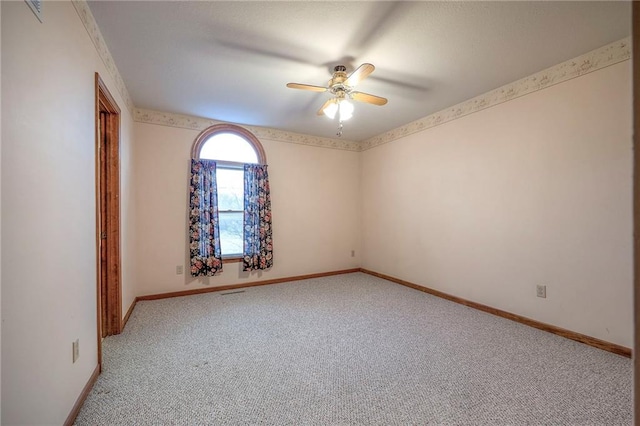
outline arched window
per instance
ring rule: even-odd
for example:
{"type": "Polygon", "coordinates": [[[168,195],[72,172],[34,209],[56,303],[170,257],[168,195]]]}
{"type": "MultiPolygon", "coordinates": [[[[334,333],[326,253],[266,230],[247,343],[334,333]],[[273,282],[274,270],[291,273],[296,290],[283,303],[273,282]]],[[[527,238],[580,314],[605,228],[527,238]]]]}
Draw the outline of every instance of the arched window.
{"type": "Polygon", "coordinates": [[[219,162],[251,163],[258,164],[266,164],[266,156],[263,147],[257,138],[249,131],[239,126],[228,124],[218,124],[205,129],[196,139],[192,148],[192,158],[199,159],[213,159],[219,162]]]}
{"type": "Polygon", "coordinates": [[[243,164],[266,164],[266,158],[263,148],[258,140],[252,133],[241,127],[228,124],[219,124],[207,128],[196,138],[192,150],[192,158],[199,159],[215,160],[217,165],[216,171],[219,225],[220,235],[220,247],[223,259],[228,260],[241,260],[243,253],[244,180],[243,164]]]}

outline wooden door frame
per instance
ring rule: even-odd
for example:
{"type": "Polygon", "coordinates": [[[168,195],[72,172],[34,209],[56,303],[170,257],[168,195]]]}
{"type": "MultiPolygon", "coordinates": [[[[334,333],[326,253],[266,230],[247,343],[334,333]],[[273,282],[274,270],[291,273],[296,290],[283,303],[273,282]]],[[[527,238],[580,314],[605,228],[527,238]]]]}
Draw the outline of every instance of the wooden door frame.
{"type": "Polygon", "coordinates": [[[97,314],[98,362],[101,369],[102,361],[102,313],[104,308],[106,314],[106,335],[115,335],[121,332],[122,309],[120,239],[120,207],[119,203],[120,185],[119,151],[120,141],[120,109],[98,73],[95,72],[95,88],[96,100],[95,104],[96,160],[96,245],[97,277],[97,314]],[[106,112],[106,121],[105,156],[107,165],[106,174],[106,233],[106,239],[101,238],[101,198],[100,147],[101,142],[100,131],[100,118],[101,112],[106,112]],[[102,267],[100,246],[103,241],[106,246],[107,255],[106,264],[106,274],[107,278],[106,289],[106,307],[102,307],[102,267]]]}
{"type": "Polygon", "coordinates": [[[634,347],[633,353],[634,394],[634,425],[640,425],[640,308],[640,6],[635,0],[632,4],[632,68],[633,118],[633,180],[634,228],[633,232],[634,240],[634,347]]]}

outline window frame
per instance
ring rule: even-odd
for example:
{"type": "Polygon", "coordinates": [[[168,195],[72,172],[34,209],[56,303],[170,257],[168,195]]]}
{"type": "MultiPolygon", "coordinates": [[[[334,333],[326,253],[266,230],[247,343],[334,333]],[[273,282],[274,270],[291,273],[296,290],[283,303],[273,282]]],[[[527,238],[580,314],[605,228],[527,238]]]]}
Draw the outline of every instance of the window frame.
{"type": "MultiPolygon", "coordinates": [[[[200,160],[200,154],[204,145],[208,142],[210,138],[219,134],[230,133],[240,137],[248,142],[256,152],[258,163],[262,165],[266,164],[266,155],[262,145],[255,135],[248,130],[239,126],[225,123],[221,123],[209,127],[202,131],[196,138],[192,146],[191,153],[191,159],[200,160]]],[[[214,160],[219,168],[234,169],[243,169],[244,163],[222,160],[214,160]]],[[[242,252],[238,255],[234,254],[230,255],[222,255],[222,263],[234,263],[242,261],[242,252]]],[[[244,212],[244,210],[240,211],[233,210],[228,212],[244,212]]]]}

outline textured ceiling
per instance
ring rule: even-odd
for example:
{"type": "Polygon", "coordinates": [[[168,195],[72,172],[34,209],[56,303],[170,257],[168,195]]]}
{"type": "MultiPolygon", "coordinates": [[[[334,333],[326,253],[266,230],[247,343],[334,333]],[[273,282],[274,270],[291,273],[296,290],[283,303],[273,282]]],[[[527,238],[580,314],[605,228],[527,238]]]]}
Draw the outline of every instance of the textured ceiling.
{"type": "Polygon", "coordinates": [[[631,9],[629,2],[329,2],[320,1],[298,2],[88,1],[89,5],[136,107],[196,116],[248,125],[262,126],[323,137],[336,137],[337,123],[315,113],[330,95],[285,88],[288,81],[323,86],[329,80],[331,67],[339,62],[352,67],[368,61],[376,66],[376,71],[358,86],[356,90],[389,98],[389,104],[381,107],[356,102],[354,117],[345,123],[343,139],[360,141],[420,118],[630,35],[631,9]]]}

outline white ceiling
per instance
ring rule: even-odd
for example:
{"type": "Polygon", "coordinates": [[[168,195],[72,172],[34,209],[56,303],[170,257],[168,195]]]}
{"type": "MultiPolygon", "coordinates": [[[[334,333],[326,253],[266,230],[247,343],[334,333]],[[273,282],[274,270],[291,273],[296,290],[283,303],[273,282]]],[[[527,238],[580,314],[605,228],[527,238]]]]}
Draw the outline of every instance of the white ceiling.
{"type": "Polygon", "coordinates": [[[133,100],[136,107],[196,116],[242,124],[261,126],[324,137],[336,137],[337,123],[315,113],[330,95],[285,88],[288,81],[323,86],[329,79],[332,66],[351,57],[347,66],[368,62],[376,65],[376,71],[359,85],[356,90],[388,98],[390,103],[383,107],[356,102],[354,117],[345,123],[343,139],[358,141],[377,135],[630,35],[631,29],[631,7],[629,2],[423,2],[227,1],[200,2],[188,1],[89,1],[89,5],[133,100]]]}

